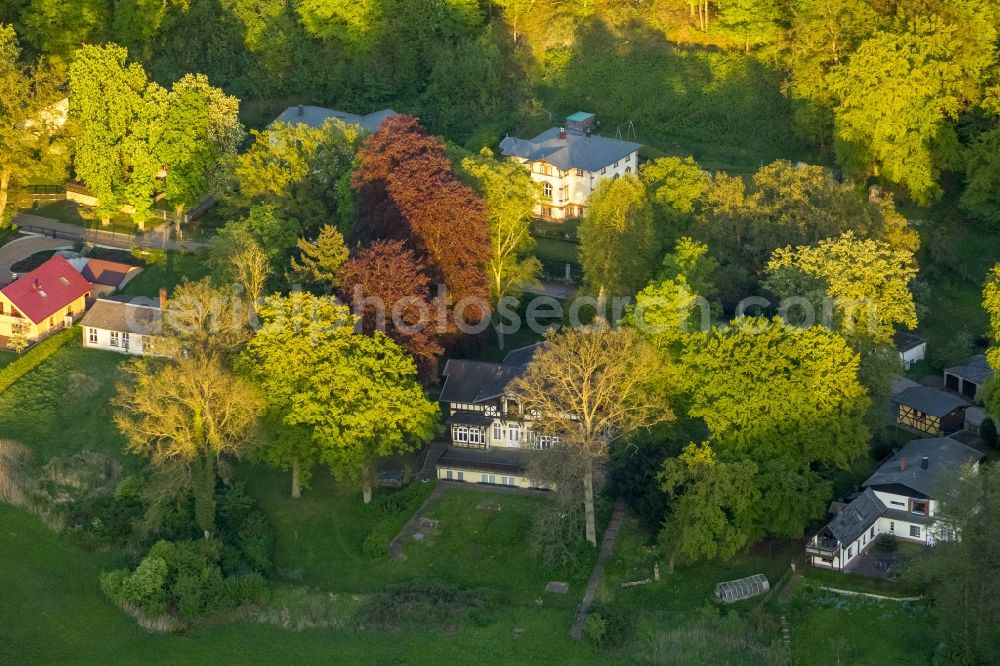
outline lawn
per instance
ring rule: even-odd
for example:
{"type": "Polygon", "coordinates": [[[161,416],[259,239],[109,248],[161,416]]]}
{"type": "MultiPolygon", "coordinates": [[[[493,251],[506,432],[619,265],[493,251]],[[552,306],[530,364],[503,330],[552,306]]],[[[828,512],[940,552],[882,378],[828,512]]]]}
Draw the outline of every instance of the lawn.
{"type": "Polygon", "coordinates": [[[151,298],[158,298],[160,288],[166,288],[171,294],[173,290],[185,277],[195,282],[209,275],[211,268],[206,259],[205,251],[192,252],[167,252],[165,259],[157,263],[146,266],[142,273],[133,279],[124,287],[123,294],[130,296],[143,296],[151,298]]]}
{"type": "Polygon", "coordinates": [[[934,637],[935,621],[927,607],[921,603],[891,602],[849,597],[798,586],[793,594],[787,615],[789,621],[793,663],[820,666],[836,666],[840,664],[851,664],[880,666],[886,664],[929,664],[937,642],[934,637]]]}
{"type": "Polygon", "coordinates": [[[89,449],[122,456],[124,441],[112,420],[113,410],[109,403],[115,389],[118,367],[126,358],[116,353],[83,349],[80,339],[68,343],[51,357],[0,395],[0,435],[21,442],[36,452],[42,460],[57,455],[89,449]]]}
{"type": "Polygon", "coordinates": [[[0,531],[4,536],[4,548],[0,549],[0,589],[4,590],[5,603],[0,604],[0,626],[4,626],[4,655],[15,663],[195,663],[234,664],[307,662],[400,663],[467,663],[472,654],[502,663],[606,663],[584,645],[570,641],[565,610],[514,607],[501,610],[490,625],[463,630],[460,636],[444,635],[426,628],[404,630],[390,636],[357,630],[320,628],[292,631],[270,625],[242,622],[213,626],[181,634],[159,635],[142,630],[126,615],[106,601],[98,588],[98,572],[118,564],[107,555],[85,553],[69,545],[28,513],[0,503],[0,531]]]}

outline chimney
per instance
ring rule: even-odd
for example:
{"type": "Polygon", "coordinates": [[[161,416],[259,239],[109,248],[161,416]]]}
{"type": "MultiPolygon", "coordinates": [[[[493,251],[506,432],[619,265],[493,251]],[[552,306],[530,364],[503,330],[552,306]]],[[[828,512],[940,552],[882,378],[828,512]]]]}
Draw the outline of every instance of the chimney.
{"type": "Polygon", "coordinates": [[[899,461],[899,469],[904,472],[907,468],[907,459],[906,457],[902,457],[899,461]]]}
{"type": "Polygon", "coordinates": [[[302,116],[304,116],[304,105],[300,104],[299,104],[297,108],[297,115],[301,117],[302,116]]]}
{"type": "Polygon", "coordinates": [[[160,288],[159,293],[159,306],[161,310],[165,310],[167,306],[167,292],[166,288],[160,288]]]}
{"type": "Polygon", "coordinates": [[[40,281],[36,278],[35,278],[32,285],[32,291],[35,292],[39,292],[41,288],[40,281]]]}
{"type": "Polygon", "coordinates": [[[566,131],[564,127],[560,127],[559,130],[559,139],[561,140],[565,140],[566,138],[566,131]]]}
{"type": "Polygon", "coordinates": [[[921,458],[921,469],[926,470],[930,469],[929,468],[929,457],[925,456],[921,458]]]}

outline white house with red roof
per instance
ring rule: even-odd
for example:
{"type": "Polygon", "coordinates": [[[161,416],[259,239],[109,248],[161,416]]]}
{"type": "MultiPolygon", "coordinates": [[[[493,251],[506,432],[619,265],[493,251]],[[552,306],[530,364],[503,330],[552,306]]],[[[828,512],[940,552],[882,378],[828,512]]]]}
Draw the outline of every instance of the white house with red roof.
{"type": "Polygon", "coordinates": [[[92,291],[91,283],[85,278],[62,256],[54,256],[39,267],[0,289],[0,338],[5,338],[20,330],[31,340],[41,339],[69,324],[84,313],[87,299],[92,291]]]}

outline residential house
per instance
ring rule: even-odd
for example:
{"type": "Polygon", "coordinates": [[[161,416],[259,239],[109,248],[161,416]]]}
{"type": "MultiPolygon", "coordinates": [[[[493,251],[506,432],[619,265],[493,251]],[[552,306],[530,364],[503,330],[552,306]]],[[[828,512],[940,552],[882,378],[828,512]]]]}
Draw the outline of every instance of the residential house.
{"type": "Polygon", "coordinates": [[[926,340],[919,336],[909,332],[903,331],[897,331],[893,337],[894,344],[899,354],[900,361],[904,369],[908,370],[916,363],[925,359],[926,355],[926,340]]]}
{"type": "Polygon", "coordinates": [[[30,341],[39,340],[73,323],[74,319],[84,313],[86,306],[86,299],[90,296],[92,287],[88,281],[79,274],[65,258],[56,255],[37,268],[0,289],[0,337],[5,345],[6,338],[19,331],[23,332],[30,341]]]}
{"type": "Polygon", "coordinates": [[[975,399],[978,392],[993,375],[993,371],[984,355],[976,355],[965,360],[962,364],[946,368],[944,372],[944,382],[946,388],[970,399],[975,399]]]}
{"type": "Polygon", "coordinates": [[[543,448],[558,442],[558,438],[541,436],[532,431],[530,420],[509,388],[510,382],[523,373],[538,347],[535,345],[511,351],[500,364],[461,360],[448,360],[443,373],[445,378],[440,397],[447,419],[449,445],[437,460],[436,467],[439,479],[530,488],[543,486],[527,476],[523,449],[543,448]]]}
{"type": "Polygon", "coordinates": [[[92,285],[92,292],[95,297],[107,296],[122,288],[143,270],[137,266],[116,262],[85,257],[69,258],[69,263],[92,285]]]}
{"type": "Polygon", "coordinates": [[[83,347],[91,349],[99,349],[134,355],[155,355],[160,336],[162,316],[162,309],[155,305],[142,303],[143,298],[131,302],[100,298],[93,305],[81,321],[83,347]]]}
{"type": "Polygon", "coordinates": [[[892,396],[892,406],[896,421],[896,425],[926,436],[937,437],[948,435],[963,429],[966,409],[971,405],[961,397],[927,386],[918,385],[906,389],[892,396]]]}
{"type": "Polygon", "coordinates": [[[364,115],[360,115],[317,106],[297,105],[285,109],[272,123],[299,124],[304,124],[314,128],[320,128],[327,119],[333,118],[348,124],[357,125],[371,133],[376,132],[387,118],[397,115],[395,111],[387,108],[364,115]]]}
{"type": "Polygon", "coordinates": [[[500,143],[502,154],[516,160],[529,170],[534,181],[542,185],[541,199],[534,209],[535,215],[544,219],[558,221],[582,217],[589,195],[601,181],[637,172],[638,166],[638,154],[641,144],[600,136],[592,132],[597,124],[594,114],[579,112],[567,117],[565,126],[551,128],[531,139],[506,136],[500,143]]]}
{"type": "Polygon", "coordinates": [[[884,461],[862,485],[862,491],[848,498],[848,504],[806,544],[806,553],[812,565],[844,571],[850,568],[881,534],[890,534],[902,540],[932,545],[937,541],[954,537],[950,527],[939,519],[939,502],[935,497],[941,490],[942,478],[957,473],[967,464],[977,471],[983,453],[948,437],[912,441],[884,461]]]}

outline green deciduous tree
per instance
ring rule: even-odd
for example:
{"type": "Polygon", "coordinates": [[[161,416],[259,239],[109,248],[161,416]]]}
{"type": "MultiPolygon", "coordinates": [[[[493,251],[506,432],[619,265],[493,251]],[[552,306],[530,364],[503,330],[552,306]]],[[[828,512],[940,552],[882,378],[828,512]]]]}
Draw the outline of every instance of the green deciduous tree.
{"type": "Polygon", "coordinates": [[[984,69],[989,66],[996,30],[982,21],[972,21],[971,14],[964,14],[961,21],[946,19],[940,14],[910,18],[899,31],[879,31],[860,45],[847,61],[834,67],[829,78],[830,88],[836,101],[835,118],[838,157],[842,165],[858,174],[874,173],[905,187],[918,202],[927,203],[941,194],[938,176],[941,166],[957,166],[957,137],[952,123],[967,106],[978,99],[978,88],[984,69]]]}
{"type": "Polygon", "coordinates": [[[302,480],[316,464],[323,463],[336,473],[361,478],[366,504],[371,498],[373,465],[379,458],[417,449],[435,435],[439,408],[427,399],[416,379],[416,367],[411,357],[381,332],[365,335],[354,332],[356,318],[330,297],[315,296],[301,291],[287,296],[270,296],[258,310],[263,324],[248,345],[240,364],[241,370],[258,382],[267,398],[271,424],[282,424],[271,430],[278,433],[263,455],[270,463],[293,469],[292,495],[297,497],[302,480]]]}
{"type": "Polygon", "coordinates": [[[1000,123],[993,128],[981,133],[966,150],[965,187],[961,196],[960,207],[971,216],[993,229],[1000,228],[1000,123]]]}
{"type": "Polygon", "coordinates": [[[747,534],[740,525],[741,520],[760,497],[760,491],[756,484],[757,465],[749,460],[730,462],[721,461],[709,443],[695,444],[691,443],[678,457],[667,459],[659,475],[660,484],[670,499],[670,509],[659,538],[668,550],[668,572],[672,573],[678,560],[691,562],[701,560],[728,560],[748,544],[747,534]]]}
{"type": "Polygon", "coordinates": [[[673,419],[673,415],[664,400],[653,391],[652,383],[658,372],[658,362],[653,351],[633,329],[612,329],[601,319],[594,326],[584,329],[565,329],[547,334],[544,345],[535,354],[525,373],[513,381],[510,388],[528,414],[538,414],[531,427],[542,434],[559,437],[564,445],[578,448],[585,454],[586,468],[583,475],[586,535],[588,541],[596,547],[592,459],[604,457],[613,443],[651,425],[673,419]]]}
{"type": "Polygon", "coordinates": [[[752,46],[771,43],[779,35],[779,25],[780,9],[771,0],[718,0],[719,10],[719,23],[724,32],[729,34],[744,44],[744,50],[748,54],[752,46]]]}
{"type": "Polygon", "coordinates": [[[538,193],[538,186],[521,166],[509,161],[496,161],[487,149],[477,158],[466,158],[462,164],[463,170],[475,181],[475,188],[484,198],[488,211],[492,253],[487,268],[491,300],[495,306],[506,297],[518,297],[523,287],[537,282],[541,267],[540,262],[530,253],[535,244],[530,227],[534,206],[538,193]]]}
{"type": "Polygon", "coordinates": [[[757,483],[762,498],[751,510],[752,539],[767,533],[797,538],[809,520],[821,517],[831,488],[816,471],[819,467],[846,468],[867,451],[868,432],[863,422],[869,399],[858,380],[859,357],[841,336],[822,327],[796,328],[775,319],[740,318],[727,328],[686,336],[682,362],[690,393],[689,415],[703,419],[719,452],[727,460],[753,460],[758,466],[757,483]]]}
{"type": "Polygon", "coordinates": [[[52,111],[52,105],[57,103],[62,95],[59,87],[61,83],[58,69],[43,63],[28,67],[21,63],[21,51],[13,27],[0,24],[0,89],[4,90],[0,98],[0,226],[3,226],[10,188],[29,183],[33,178],[59,176],[65,172],[69,156],[69,148],[64,140],[64,133],[56,118],[58,111],[52,111]]]}
{"type": "Polygon", "coordinates": [[[634,175],[619,179],[602,181],[590,196],[584,219],[579,228],[580,244],[580,259],[587,285],[601,297],[608,295],[631,295],[640,289],[655,272],[655,262],[659,249],[658,236],[654,227],[652,212],[643,183],[634,175]]]}
{"type": "Polygon", "coordinates": [[[277,124],[261,132],[253,131],[254,144],[236,159],[234,172],[237,188],[231,198],[235,205],[241,206],[247,203],[270,205],[298,223],[302,231],[314,232],[322,225],[337,219],[341,192],[337,185],[339,179],[350,172],[353,159],[361,140],[360,128],[331,118],[318,129],[302,124],[277,124]]]}
{"type": "MultiPolygon", "coordinates": [[[[850,337],[858,336],[888,345],[897,327],[912,329],[917,325],[916,309],[910,284],[918,272],[912,252],[894,248],[884,241],[858,239],[851,231],[841,236],[820,241],[818,245],[780,248],[774,252],[767,268],[772,274],[789,268],[820,281],[825,288],[825,296],[831,300],[837,328],[850,337]]],[[[794,292],[782,293],[778,288],[779,296],[789,297],[802,295],[794,292]]]]}
{"type": "Polygon", "coordinates": [[[45,54],[56,56],[66,61],[73,59],[75,50],[83,44],[99,40],[106,30],[109,18],[108,3],[103,0],[30,0],[22,16],[25,34],[30,43],[45,54]]]}

